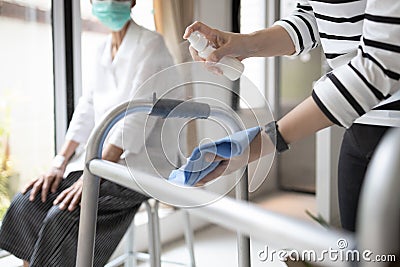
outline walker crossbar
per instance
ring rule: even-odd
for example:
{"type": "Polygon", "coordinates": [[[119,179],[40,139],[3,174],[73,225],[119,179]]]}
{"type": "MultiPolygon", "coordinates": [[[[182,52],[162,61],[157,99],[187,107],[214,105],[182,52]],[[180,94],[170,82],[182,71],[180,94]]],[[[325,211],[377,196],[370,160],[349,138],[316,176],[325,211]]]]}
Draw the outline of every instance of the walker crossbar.
{"type": "MultiPolygon", "coordinates": [[[[334,230],[329,230],[315,224],[275,213],[261,208],[254,204],[226,196],[211,204],[197,208],[192,208],[186,209],[189,213],[232,230],[239,231],[244,235],[253,237],[258,240],[265,241],[266,245],[279,249],[287,249],[300,251],[313,250],[319,255],[331,247],[335,247],[339,239],[345,239],[348,243],[348,249],[355,248],[354,238],[352,234],[334,230]]],[[[143,193],[142,188],[151,188],[153,193],[161,193],[169,190],[176,199],[186,201],[194,206],[202,204],[206,200],[216,196],[215,193],[204,190],[186,192],[183,190],[177,190],[176,186],[166,183],[159,183],[160,178],[145,173],[137,172],[136,182],[133,182],[128,169],[124,166],[107,161],[97,159],[91,161],[88,165],[89,171],[106,179],[136,191],[143,193]]],[[[330,266],[345,266],[344,262],[327,262],[323,264],[330,266]]]]}
{"type": "MultiPolygon", "coordinates": [[[[233,117],[229,111],[219,107],[211,107],[207,104],[203,103],[187,102],[191,105],[178,100],[165,99],[157,100],[152,101],[142,100],[130,101],[122,104],[113,109],[93,131],[88,141],[85,160],[86,164],[83,176],[83,185],[81,205],[81,212],[79,228],[78,247],[76,266],[81,267],[88,267],[93,266],[94,247],[97,217],[97,201],[99,193],[100,178],[88,170],[88,164],[93,160],[101,158],[103,145],[107,135],[115,124],[127,115],[138,113],[146,113],[153,116],[158,116],[164,118],[171,118],[180,117],[205,119],[209,117],[214,117],[222,122],[227,126],[231,133],[236,132],[244,128],[237,117],[233,117]],[[194,110],[189,108],[194,106],[194,110]]],[[[241,267],[246,267],[250,266],[249,258],[250,254],[250,242],[249,238],[238,233],[238,253],[239,261],[244,263],[241,267]]],[[[248,200],[247,179],[247,169],[236,186],[236,199],[248,200]]]]}

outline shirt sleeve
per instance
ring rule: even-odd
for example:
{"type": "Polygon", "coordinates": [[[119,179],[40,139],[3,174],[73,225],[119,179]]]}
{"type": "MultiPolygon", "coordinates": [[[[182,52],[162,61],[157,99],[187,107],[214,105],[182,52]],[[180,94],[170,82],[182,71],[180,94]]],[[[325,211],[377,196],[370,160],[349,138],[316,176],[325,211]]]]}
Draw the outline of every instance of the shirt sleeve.
{"type": "Polygon", "coordinates": [[[315,48],[320,44],[320,40],[317,26],[316,21],[313,10],[308,1],[298,1],[296,8],[291,15],[281,19],[275,22],[274,25],[278,25],[282,27],[287,31],[293,42],[295,46],[295,53],[292,55],[298,55],[304,53],[306,53],[315,48]]]}
{"type": "MultiPolygon", "coordinates": [[[[163,88],[163,86],[159,84],[155,84],[150,87],[155,89],[151,91],[141,90],[141,86],[145,83],[151,83],[150,77],[160,71],[172,65],[173,61],[166,46],[162,37],[156,34],[156,37],[146,44],[146,54],[135,69],[135,73],[130,98],[126,98],[131,100],[138,99],[151,99],[152,93],[163,88]]],[[[135,114],[127,116],[117,124],[108,139],[108,143],[112,144],[123,149],[127,153],[139,153],[145,142],[144,142],[150,134],[156,123],[156,119],[142,113],[143,114],[135,114]]]]}
{"type": "Polygon", "coordinates": [[[67,140],[72,140],[81,144],[86,144],[91,132],[93,129],[95,124],[93,103],[92,90],[84,90],[82,95],[79,100],[77,107],[76,107],[65,138],[67,140]]]}
{"type": "Polygon", "coordinates": [[[312,96],[319,107],[331,121],[346,128],[350,127],[354,120],[361,116],[370,110],[381,101],[400,89],[400,45],[400,1],[396,0],[367,0],[366,12],[363,26],[362,37],[358,49],[357,54],[349,63],[335,69],[324,76],[315,84],[312,96]]]}

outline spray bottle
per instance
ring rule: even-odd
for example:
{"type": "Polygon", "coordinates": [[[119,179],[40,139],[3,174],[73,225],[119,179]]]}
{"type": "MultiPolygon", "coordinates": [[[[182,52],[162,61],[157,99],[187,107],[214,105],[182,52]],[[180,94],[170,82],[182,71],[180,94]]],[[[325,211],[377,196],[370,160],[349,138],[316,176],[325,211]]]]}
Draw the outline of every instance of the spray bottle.
{"type": "MultiPolygon", "coordinates": [[[[225,56],[218,62],[216,66],[221,69],[224,75],[229,79],[233,81],[239,79],[244,70],[244,66],[242,62],[235,58],[227,56],[225,56]]],[[[199,56],[204,59],[208,57],[215,49],[203,35],[197,31],[195,31],[189,36],[188,40],[193,48],[197,51],[199,56]]]]}

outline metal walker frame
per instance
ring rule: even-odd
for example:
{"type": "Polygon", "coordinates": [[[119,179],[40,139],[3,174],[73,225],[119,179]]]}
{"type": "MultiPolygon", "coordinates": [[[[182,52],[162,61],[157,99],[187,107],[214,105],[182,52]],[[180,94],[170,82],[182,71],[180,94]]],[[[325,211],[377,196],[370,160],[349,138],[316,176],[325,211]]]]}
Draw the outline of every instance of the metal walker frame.
{"type": "MultiPolygon", "coordinates": [[[[91,172],[88,168],[88,164],[95,159],[100,159],[105,138],[113,126],[125,116],[137,113],[147,113],[152,116],[156,116],[164,118],[186,118],[205,119],[212,117],[222,120],[232,133],[241,130],[240,123],[236,118],[232,117],[229,111],[219,107],[211,107],[207,104],[194,102],[185,102],[180,100],[166,99],[161,99],[157,101],[154,96],[152,102],[146,101],[141,101],[127,102],[120,105],[110,112],[102,122],[97,127],[90,138],[88,143],[86,155],[86,166],[84,172],[84,180],[82,198],[78,248],[77,266],[93,266],[93,260],[95,233],[95,228],[97,216],[97,203],[99,184],[100,179],[91,172]]],[[[160,256],[161,251],[160,246],[156,244],[159,240],[158,235],[158,217],[155,212],[151,211],[151,207],[147,207],[151,231],[150,236],[150,242],[151,266],[158,267],[161,265],[160,256]]],[[[249,237],[243,235],[238,232],[238,249],[239,261],[242,262],[242,266],[250,266],[250,241],[249,237]]],[[[248,200],[248,184],[247,167],[242,178],[236,186],[236,199],[241,200],[248,200]]],[[[194,266],[194,253],[190,251],[191,266],[194,266]]],[[[114,179],[107,177],[101,177],[110,181],[117,182],[114,179]]],[[[190,239],[190,234],[186,228],[186,238],[190,239]]]]}
{"type": "MultiPolygon", "coordinates": [[[[337,244],[338,240],[346,240],[346,246],[342,251],[366,250],[383,254],[398,252],[400,245],[395,234],[399,233],[400,217],[400,150],[400,129],[391,130],[377,149],[366,176],[361,197],[358,218],[358,231],[356,235],[346,232],[333,229],[325,229],[303,221],[267,211],[253,204],[247,202],[247,171],[236,189],[236,195],[239,199],[225,197],[209,205],[193,209],[186,209],[191,213],[215,223],[238,232],[239,267],[250,267],[249,237],[252,236],[272,244],[276,247],[290,248],[299,251],[312,250],[320,256],[329,248],[337,244]]],[[[100,159],[104,140],[111,127],[127,113],[146,112],[152,115],[165,117],[169,115],[173,109],[183,102],[169,99],[168,101],[160,101],[159,106],[147,101],[136,101],[127,110],[129,103],[122,104],[113,110],[95,130],[88,143],[81,208],[77,261],[77,267],[88,267],[93,265],[93,259],[99,184],[100,179],[96,175],[136,191],[143,192],[140,186],[132,182],[129,170],[124,166],[106,161],[100,159]]],[[[237,131],[235,120],[223,109],[210,107],[201,103],[190,103],[190,107],[183,104],[182,109],[173,116],[179,117],[202,118],[217,117],[234,126],[230,130],[237,131]]],[[[204,190],[189,193],[181,191],[174,192],[174,198],[194,204],[202,202],[215,194],[204,190]]],[[[162,193],[166,190],[173,190],[174,186],[160,185],[160,178],[142,172],[140,176],[136,178],[138,183],[151,187],[153,191],[162,193]]],[[[355,262],[325,261],[322,263],[327,266],[353,266],[355,262]]],[[[385,266],[385,262],[367,261],[361,261],[359,266],[385,266]]]]}

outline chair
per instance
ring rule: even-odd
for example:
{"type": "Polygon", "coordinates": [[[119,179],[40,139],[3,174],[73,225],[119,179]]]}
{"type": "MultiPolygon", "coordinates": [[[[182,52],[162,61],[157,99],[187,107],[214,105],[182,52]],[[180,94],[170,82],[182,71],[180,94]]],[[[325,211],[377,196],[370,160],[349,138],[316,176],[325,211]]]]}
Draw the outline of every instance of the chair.
{"type": "Polygon", "coordinates": [[[170,263],[184,266],[195,267],[195,260],[193,244],[193,232],[190,225],[190,220],[189,213],[185,210],[180,210],[182,211],[184,226],[184,233],[187,249],[190,257],[188,263],[173,262],[164,260],[161,259],[161,245],[160,230],[159,205],[159,201],[152,198],[144,202],[144,203],[148,219],[148,227],[149,253],[144,253],[136,252],[134,246],[134,241],[135,223],[133,221],[126,234],[127,237],[124,254],[109,262],[105,267],[115,267],[124,264],[124,267],[135,267],[138,260],[150,262],[150,266],[155,267],[160,267],[162,262],[170,263]]]}

